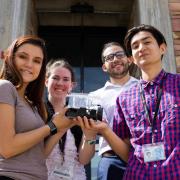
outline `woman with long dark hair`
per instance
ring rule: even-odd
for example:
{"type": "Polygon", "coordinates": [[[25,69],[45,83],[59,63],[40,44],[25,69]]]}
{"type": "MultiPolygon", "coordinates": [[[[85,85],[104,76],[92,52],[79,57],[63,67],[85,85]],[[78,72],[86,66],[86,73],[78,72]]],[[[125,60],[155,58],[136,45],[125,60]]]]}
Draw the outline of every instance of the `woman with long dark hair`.
{"type": "Polygon", "coordinates": [[[47,180],[47,170],[45,160],[45,156],[50,152],[48,148],[55,146],[52,142],[55,136],[50,136],[57,132],[62,128],[68,128],[73,122],[64,116],[65,109],[62,109],[61,112],[55,114],[49,123],[45,124],[46,115],[44,105],[42,98],[44,89],[46,60],[47,60],[45,44],[43,40],[34,36],[22,36],[15,40],[4,53],[2,58],[3,62],[3,66],[0,73],[0,179],[39,180],[47,180]]]}

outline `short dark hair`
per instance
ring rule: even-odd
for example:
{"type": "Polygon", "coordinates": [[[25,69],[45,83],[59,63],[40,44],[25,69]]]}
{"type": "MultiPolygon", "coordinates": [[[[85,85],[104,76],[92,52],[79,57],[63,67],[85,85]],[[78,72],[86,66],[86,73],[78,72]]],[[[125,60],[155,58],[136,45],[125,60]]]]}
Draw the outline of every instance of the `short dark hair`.
{"type": "Polygon", "coordinates": [[[136,34],[142,31],[146,31],[152,34],[152,35],[156,40],[159,46],[164,43],[167,45],[164,35],[157,29],[154,27],[150,25],[141,24],[141,25],[134,27],[128,30],[128,31],[125,37],[124,42],[125,48],[128,56],[131,56],[132,55],[131,42],[131,41],[135,34],[136,34]]]}
{"type": "Polygon", "coordinates": [[[113,46],[117,46],[121,47],[124,51],[126,54],[124,46],[122,45],[118,42],[109,42],[105,44],[104,44],[102,49],[101,58],[103,65],[105,63],[104,56],[103,54],[105,50],[109,47],[113,46]]]}

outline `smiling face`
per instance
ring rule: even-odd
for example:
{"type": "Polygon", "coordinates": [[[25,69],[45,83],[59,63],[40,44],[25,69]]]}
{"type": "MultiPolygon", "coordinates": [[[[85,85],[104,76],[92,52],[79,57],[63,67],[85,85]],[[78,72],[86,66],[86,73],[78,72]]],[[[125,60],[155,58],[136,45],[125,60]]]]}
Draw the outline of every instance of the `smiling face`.
{"type": "Polygon", "coordinates": [[[43,53],[41,48],[35,45],[30,44],[26,43],[19,47],[15,54],[15,63],[17,70],[18,70],[22,77],[23,83],[23,87],[24,85],[26,86],[31,82],[35,80],[36,80],[39,75],[42,66],[43,58],[43,53]]]}
{"type": "Polygon", "coordinates": [[[64,99],[68,93],[72,90],[73,84],[72,80],[71,73],[68,69],[60,66],[58,66],[51,69],[50,75],[46,80],[46,85],[49,95],[50,98],[59,99],[64,99]]]}
{"type": "MultiPolygon", "coordinates": [[[[128,72],[128,67],[129,69],[130,60],[126,57],[128,56],[124,56],[120,58],[119,58],[116,56],[115,55],[113,61],[109,61],[104,63],[102,67],[104,71],[108,73],[111,76],[109,77],[115,78],[119,78],[124,77],[128,72]]],[[[118,52],[124,53],[124,50],[119,46],[114,45],[109,47],[104,50],[103,55],[105,58],[109,56],[109,55],[116,54],[118,52]]]]}
{"type": "Polygon", "coordinates": [[[166,46],[164,43],[159,46],[156,40],[152,35],[150,32],[145,31],[141,31],[134,35],[134,36],[131,41],[132,57],[133,55],[134,63],[136,64],[141,68],[148,67],[151,65],[153,65],[153,67],[156,67],[161,65],[161,56],[165,53],[166,47],[166,46]]]}

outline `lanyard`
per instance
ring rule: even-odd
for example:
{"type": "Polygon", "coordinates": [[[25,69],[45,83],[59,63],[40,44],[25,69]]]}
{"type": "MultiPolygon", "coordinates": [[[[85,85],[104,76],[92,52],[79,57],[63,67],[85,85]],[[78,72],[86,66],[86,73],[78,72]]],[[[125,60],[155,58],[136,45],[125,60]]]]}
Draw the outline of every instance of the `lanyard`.
{"type": "Polygon", "coordinates": [[[160,89],[157,96],[157,102],[156,104],[154,117],[153,118],[151,123],[150,118],[150,117],[148,109],[145,98],[144,89],[142,88],[142,84],[140,84],[140,93],[143,104],[144,110],[145,110],[145,114],[152,129],[152,143],[154,143],[154,133],[153,135],[154,131],[154,125],[156,121],[157,115],[159,108],[161,98],[162,94],[162,85],[161,83],[160,89]]]}
{"type": "Polygon", "coordinates": [[[46,105],[47,110],[47,114],[48,118],[47,116],[47,122],[49,122],[52,118],[55,112],[54,113],[54,109],[51,103],[47,100],[46,105]]]}

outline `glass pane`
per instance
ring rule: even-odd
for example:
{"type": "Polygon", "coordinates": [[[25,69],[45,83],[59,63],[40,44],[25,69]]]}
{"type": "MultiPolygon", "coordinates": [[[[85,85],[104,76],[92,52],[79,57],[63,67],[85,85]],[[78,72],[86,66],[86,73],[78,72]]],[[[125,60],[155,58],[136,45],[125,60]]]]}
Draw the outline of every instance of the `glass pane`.
{"type": "Polygon", "coordinates": [[[84,92],[88,93],[92,91],[96,90],[102,87],[108,79],[108,77],[107,73],[103,72],[102,68],[100,67],[85,67],[84,70],[84,92]]]}
{"type": "Polygon", "coordinates": [[[80,78],[81,80],[80,76],[81,78],[80,71],[80,67],[73,67],[74,73],[75,73],[76,85],[74,89],[73,88],[73,92],[80,92],[80,88],[81,90],[80,86],[81,85],[80,78]]]}

